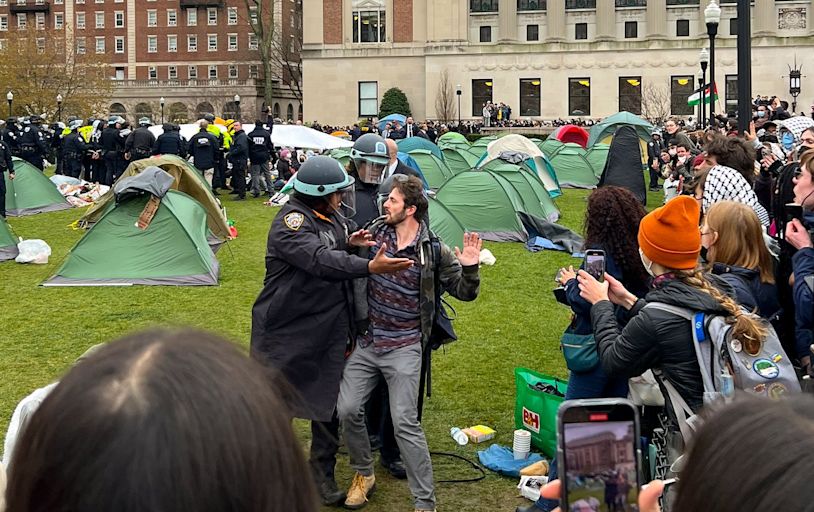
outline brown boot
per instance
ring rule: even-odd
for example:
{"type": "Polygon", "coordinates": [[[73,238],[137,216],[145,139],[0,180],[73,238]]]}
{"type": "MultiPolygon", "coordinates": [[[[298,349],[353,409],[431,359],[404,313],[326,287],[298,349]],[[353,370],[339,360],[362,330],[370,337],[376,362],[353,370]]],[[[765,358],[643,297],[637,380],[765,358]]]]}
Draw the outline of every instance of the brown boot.
{"type": "Polygon", "coordinates": [[[367,503],[369,498],[374,492],[376,487],[375,480],[375,474],[368,477],[356,473],[347,494],[345,502],[345,508],[355,510],[363,508],[367,503]]]}

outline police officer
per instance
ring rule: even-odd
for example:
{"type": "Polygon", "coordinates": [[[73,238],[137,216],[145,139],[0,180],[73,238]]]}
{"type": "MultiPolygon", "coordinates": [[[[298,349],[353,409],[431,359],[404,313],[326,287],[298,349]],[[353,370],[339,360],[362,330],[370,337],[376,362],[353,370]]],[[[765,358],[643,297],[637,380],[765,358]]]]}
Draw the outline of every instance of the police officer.
{"type": "Polygon", "coordinates": [[[8,117],[5,126],[0,131],[0,140],[6,143],[12,154],[12,156],[20,156],[18,117],[8,117]]]}
{"type": "Polygon", "coordinates": [[[147,158],[151,155],[156,139],[149,129],[151,123],[148,117],[143,117],[138,120],[139,127],[132,132],[127,138],[125,144],[125,156],[128,157],[130,162],[142,159],[147,158]]]}
{"type": "Polygon", "coordinates": [[[89,120],[91,129],[86,134],[82,134],[85,141],[88,147],[85,159],[86,181],[101,183],[106,174],[106,166],[103,157],[103,150],[101,142],[101,136],[106,125],[106,121],[97,119],[95,120],[89,120]]]}
{"type": "Polygon", "coordinates": [[[122,155],[124,147],[124,139],[120,136],[121,129],[124,119],[119,116],[112,116],[108,121],[108,125],[102,130],[100,140],[105,168],[105,174],[102,183],[109,186],[117,179],[123,170],[121,166],[122,155]]]}
{"type": "Polygon", "coordinates": [[[180,135],[180,127],[172,123],[165,123],[162,127],[164,131],[156,140],[152,149],[152,154],[156,155],[171,154],[186,158],[187,152],[187,145],[186,140],[180,135]]]}
{"type": "Polygon", "coordinates": [[[251,353],[254,358],[279,370],[292,386],[297,396],[290,405],[294,416],[311,420],[312,437],[310,463],[324,505],[335,504],[344,500],[344,494],[338,491],[334,477],[335,458],[338,447],[338,422],[334,416],[347,344],[353,333],[351,280],[371,274],[396,272],[410,267],[410,261],[402,258],[389,258],[380,250],[370,263],[347,252],[348,245],[369,246],[369,235],[361,230],[349,235],[349,228],[337,211],[343,202],[342,195],[355,183],[336,160],[323,156],[313,156],[305,162],[293,179],[293,194],[274,219],[268,237],[264,286],[252,309],[251,353]]]}
{"type": "Polygon", "coordinates": [[[72,177],[79,178],[82,171],[82,159],[89,147],[79,132],[80,127],[84,124],[80,118],[70,122],[68,126],[70,133],[64,138],[63,151],[65,161],[64,166],[65,174],[72,177]]]}
{"type": "Polygon", "coordinates": [[[47,144],[44,135],[39,127],[41,120],[40,115],[34,115],[24,119],[24,126],[23,131],[20,137],[20,143],[21,157],[42,171],[44,169],[43,160],[47,151],[47,144]]]}
{"type": "Polygon", "coordinates": [[[202,174],[212,189],[213,195],[219,195],[213,184],[214,169],[217,161],[217,156],[220,151],[220,141],[208,129],[209,123],[205,120],[199,121],[200,129],[198,133],[190,139],[189,146],[189,150],[190,154],[193,158],[193,164],[198,171],[202,174]]]}
{"type": "Polygon", "coordinates": [[[254,129],[248,135],[250,145],[249,149],[251,185],[251,193],[255,198],[259,196],[261,192],[260,182],[261,178],[265,183],[265,187],[269,197],[273,197],[273,182],[270,170],[270,163],[274,150],[270,131],[265,128],[260,120],[256,120],[254,129]]]}
{"type": "Polygon", "coordinates": [[[237,195],[236,200],[244,200],[246,189],[246,173],[249,155],[249,143],[247,135],[243,130],[241,122],[235,122],[232,126],[234,133],[231,147],[227,155],[228,161],[232,167],[232,177],[231,184],[234,191],[237,195]]]}
{"type": "Polygon", "coordinates": [[[226,131],[222,131],[219,125],[215,124],[215,116],[210,113],[204,114],[204,120],[208,122],[207,130],[219,140],[219,148],[216,154],[216,161],[214,169],[213,182],[213,189],[217,190],[218,188],[227,189],[226,182],[227,161],[226,163],[225,153],[229,148],[231,144],[231,135],[226,131]]]}
{"type": "Polygon", "coordinates": [[[8,173],[9,180],[13,180],[15,176],[11,150],[5,142],[0,141],[0,216],[6,218],[5,201],[6,190],[5,185],[5,178],[4,173],[8,173]]]}

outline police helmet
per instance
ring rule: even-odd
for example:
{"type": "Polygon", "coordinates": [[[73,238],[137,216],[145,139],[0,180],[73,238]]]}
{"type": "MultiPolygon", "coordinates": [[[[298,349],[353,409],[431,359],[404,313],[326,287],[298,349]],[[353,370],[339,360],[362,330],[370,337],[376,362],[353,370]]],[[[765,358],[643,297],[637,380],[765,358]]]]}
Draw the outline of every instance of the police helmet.
{"type": "Polygon", "coordinates": [[[69,116],[68,116],[66,121],[69,123],[70,123],[78,119],[78,117],[73,115],[69,116]]]}
{"type": "Polygon", "coordinates": [[[308,196],[323,197],[351,186],[354,182],[354,178],[348,175],[337,160],[326,156],[314,156],[304,162],[293,178],[293,189],[297,192],[308,196]]]}
{"type": "Polygon", "coordinates": [[[151,126],[152,123],[148,117],[143,117],[138,120],[139,127],[140,126],[151,126]]]}
{"type": "Polygon", "coordinates": [[[80,119],[75,119],[68,124],[68,128],[72,131],[77,129],[83,126],[83,121],[80,119]]]}
{"type": "Polygon", "coordinates": [[[210,113],[206,113],[205,115],[204,113],[203,119],[209,122],[209,123],[213,123],[215,121],[215,117],[214,115],[210,113]]]}
{"type": "Polygon", "coordinates": [[[11,116],[13,117],[9,117],[6,119],[6,123],[9,125],[13,125],[17,123],[19,118],[11,116]]]}
{"type": "Polygon", "coordinates": [[[37,116],[36,114],[31,116],[31,122],[35,124],[39,124],[44,120],[44,116],[38,115],[37,116]]]}
{"type": "Polygon", "coordinates": [[[385,141],[383,137],[372,133],[368,133],[361,136],[354,144],[351,150],[351,158],[357,161],[361,159],[380,164],[385,165],[389,162],[389,158],[385,141]]]}
{"type": "Polygon", "coordinates": [[[31,120],[30,116],[25,116],[22,121],[22,124],[25,125],[29,125],[31,124],[31,120]]]}

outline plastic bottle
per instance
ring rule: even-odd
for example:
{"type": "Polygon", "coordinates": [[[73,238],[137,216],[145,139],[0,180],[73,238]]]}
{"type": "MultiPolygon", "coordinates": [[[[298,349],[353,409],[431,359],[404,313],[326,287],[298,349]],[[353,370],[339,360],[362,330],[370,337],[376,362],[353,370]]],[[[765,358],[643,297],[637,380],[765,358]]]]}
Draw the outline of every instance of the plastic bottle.
{"type": "Polygon", "coordinates": [[[454,440],[459,444],[457,445],[463,446],[467,444],[469,440],[467,434],[457,427],[453,427],[450,431],[450,434],[454,440]]]}
{"type": "Polygon", "coordinates": [[[721,377],[721,386],[722,394],[724,398],[727,402],[733,398],[734,394],[734,385],[733,378],[728,369],[729,368],[724,368],[721,377]]]}

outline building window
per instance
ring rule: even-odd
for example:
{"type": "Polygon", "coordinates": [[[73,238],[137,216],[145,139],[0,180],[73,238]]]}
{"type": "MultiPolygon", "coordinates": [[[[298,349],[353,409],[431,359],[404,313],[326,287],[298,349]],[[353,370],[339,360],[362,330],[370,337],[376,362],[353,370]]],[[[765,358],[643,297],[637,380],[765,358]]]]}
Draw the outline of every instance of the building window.
{"type": "Polygon", "coordinates": [[[358,82],[358,107],[359,117],[378,116],[378,83],[374,81],[372,82],[358,82]]]}
{"type": "Polygon", "coordinates": [[[125,78],[125,68],[123,67],[116,67],[115,70],[115,74],[114,79],[117,80],[124,80],[125,78]]]}
{"type": "Polygon", "coordinates": [[[105,45],[105,37],[96,37],[95,40],[95,49],[97,54],[104,54],[106,50],[105,45]]]}
{"type": "Polygon", "coordinates": [[[473,117],[481,118],[483,114],[483,109],[485,104],[492,101],[493,87],[493,81],[490,79],[477,79],[472,81],[472,113],[473,117]]]}
{"type": "Polygon", "coordinates": [[[737,18],[731,18],[729,21],[729,35],[733,36],[737,36],[738,32],[738,22],[737,18]]]}
{"type": "Polygon", "coordinates": [[[218,75],[217,70],[217,66],[215,65],[209,65],[208,68],[208,78],[211,79],[217,79],[218,75]]]}
{"type": "Polygon", "coordinates": [[[197,24],[197,8],[189,8],[186,10],[187,14],[187,26],[196,26],[197,24]]]}
{"type": "Polygon", "coordinates": [[[95,12],[95,28],[98,29],[103,29],[105,25],[105,19],[104,14],[106,14],[102,11],[99,11],[95,12]]]}
{"type": "Polygon", "coordinates": [[[0,15],[0,31],[8,31],[8,16],[6,15],[0,15]]]}
{"type": "Polygon", "coordinates": [[[173,65],[169,65],[171,66],[168,66],[168,79],[173,80],[177,80],[178,76],[177,66],[173,65]]]}
{"type": "Polygon", "coordinates": [[[525,11],[546,10],[546,0],[517,0],[517,11],[525,11]]]}
{"type": "Polygon", "coordinates": [[[731,112],[736,113],[738,110],[738,86],[737,75],[725,75],[725,104],[726,114],[731,112]]]}
{"type": "Polygon", "coordinates": [[[228,64],[228,77],[231,79],[237,79],[238,77],[238,70],[237,65],[232,64],[228,64]]]}
{"type": "Polygon", "coordinates": [[[638,38],[638,23],[635,21],[625,21],[625,38],[638,38]]]}
{"type": "Polygon", "coordinates": [[[79,12],[77,13],[76,24],[76,28],[79,29],[85,29],[85,13],[83,12],[79,12]]]}
{"type": "Polygon", "coordinates": [[[156,53],[157,51],[157,36],[148,36],[147,39],[147,49],[148,53],[156,53]]]}
{"type": "Polygon", "coordinates": [[[527,41],[539,41],[539,25],[526,25],[527,35],[527,41]]]}
{"type": "Polygon", "coordinates": [[[124,12],[122,11],[115,11],[114,14],[114,27],[117,28],[124,28],[125,26],[125,21],[124,12]]]}
{"type": "MultiPolygon", "coordinates": [[[[565,10],[580,9],[596,9],[596,0],[565,0],[565,10]]],[[[606,1],[610,2],[610,0],[601,0],[606,1]]]]}
{"type": "Polygon", "coordinates": [[[157,67],[155,66],[149,66],[148,69],[148,78],[151,80],[156,80],[157,78],[157,67]]]}
{"type": "Polygon", "coordinates": [[[583,116],[587,116],[591,114],[591,89],[590,78],[569,78],[569,115],[583,116]]]}
{"type": "Polygon", "coordinates": [[[249,65],[249,78],[252,79],[257,79],[258,77],[258,67],[256,64],[253,64],[249,65]]]}
{"type": "Polygon", "coordinates": [[[236,34],[228,34],[228,50],[231,51],[237,51],[238,47],[238,35],[236,34]]]}
{"type": "Polygon", "coordinates": [[[637,115],[641,115],[642,92],[641,81],[641,77],[620,77],[618,87],[619,111],[626,111],[637,115]]]}
{"type": "Polygon", "coordinates": [[[44,53],[45,49],[46,41],[45,43],[45,38],[36,38],[36,44],[37,52],[40,53],[44,53]]]}
{"type": "Polygon", "coordinates": [[[25,30],[27,27],[27,17],[25,13],[17,13],[17,28],[20,30],[25,30]]]}
{"type": "Polygon", "coordinates": [[[167,51],[170,52],[177,52],[178,43],[177,40],[177,35],[168,35],[167,38],[167,51]]]}
{"type": "Polygon", "coordinates": [[[177,26],[177,11],[174,9],[168,9],[167,12],[167,26],[169,27],[173,27],[177,26]]]}
{"type": "Polygon", "coordinates": [[[671,113],[674,115],[692,115],[694,108],[688,104],[688,97],[694,93],[694,78],[691,76],[671,76],[671,113]]]}
{"type": "Polygon", "coordinates": [[[209,52],[216,51],[217,51],[218,44],[217,43],[217,34],[209,34],[207,37],[208,43],[207,47],[209,52]]]}
{"type": "Polygon", "coordinates": [[[250,33],[248,38],[249,40],[248,44],[249,50],[258,50],[259,46],[258,45],[258,39],[256,34],[254,33],[250,33]]]}
{"type": "Polygon", "coordinates": [[[64,14],[62,13],[55,13],[54,18],[54,29],[58,30],[62,30],[64,27],[64,14]]]}
{"type": "Polygon", "coordinates": [[[80,37],[76,38],[76,53],[79,54],[85,54],[86,50],[85,38],[83,37],[80,37]]]}
{"type": "Polygon", "coordinates": [[[481,26],[479,29],[479,41],[482,43],[486,43],[491,42],[491,26],[481,26]]]}
{"type": "Polygon", "coordinates": [[[227,13],[227,21],[228,25],[237,25],[238,21],[238,16],[237,7],[229,7],[227,13]]]}
{"type": "Polygon", "coordinates": [[[575,40],[588,40],[588,23],[575,23],[575,40]]]}
{"type": "Polygon", "coordinates": [[[676,20],[676,37],[689,37],[689,27],[690,25],[689,20],[684,19],[676,20]]]}
{"type": "Polygon", "coordinates": [[[157,25],[157,11],[155,10],[147,10],[147,26],[150,27],[156,27],[157,25]]]}
{"type": "Polygon", "coordinates": [[[116,36],[115,39],[115,50],[114,48],[115,53],[119,54],[123,54],[125,49],[125,38],[122,36],[116,36]]]}
{"type": "Polygon", "coordinates": [[[353,11],[353,43],[373,43],[386,41],[386,26],[385,9],[376,10],[353,11]]]}
{"type": "Polygon", "coordinates": [[[0,7],[6,7],[8,4],[8,0],[0,0],[0,7]]]}
{"type": "Polygon", "coordinates": [[[647,0],[615,0],[615,7],[647,7],[647,0]]]}
{"type": "Polygon", "coordinates": [[[197,66],[195,65],[192,65],[188,66],[188,79],[197,79],[197,66]]]}
{"type": "Polygon", "coordinates": [[[533,79],[520,79],[520,116],[540,116],[541,110],[541,82],[538,77],[533,79]]]}
{"type": "Polygon", "coordinates": [[[249,11],[249,17],[250,25],[253,26],[257,25],[258,21],[258,14],[257,10],[255,6],[250,6],[249,11]]]}
{"type": "Polygon", "coordinates": [[[188,52],[197,52],[197,36],[195,35],[189,35],[187,36],[188,40],[188,52]]]}
{"type": "Polygon", "coordinates": [[[474,13],[498,12],[499,8],[498,3],[499,5],[499,0],[470,0],[470,11],[474,13]]]}
{"type": "Polygon", "coordinates": [[[35,25],[37,30],[44,30],[45,28],[45,13],[41,12],[37,12],[36,14],[35,12],[35,25]]]}
{"type": "Polygon", "coordinates": [[[211,8],[207,8],[207,24],[211,26],[217,25],[217,8],[213,8],[209,7],[211,8]]]}

